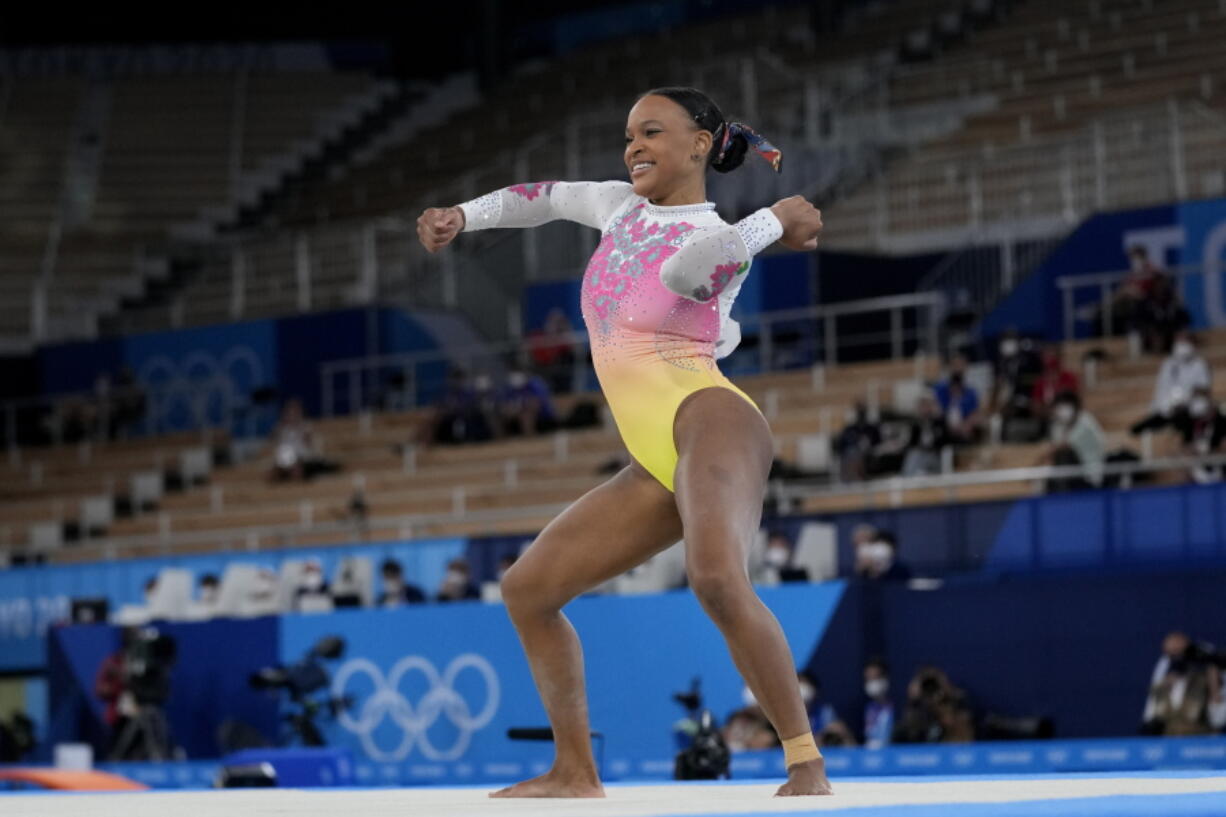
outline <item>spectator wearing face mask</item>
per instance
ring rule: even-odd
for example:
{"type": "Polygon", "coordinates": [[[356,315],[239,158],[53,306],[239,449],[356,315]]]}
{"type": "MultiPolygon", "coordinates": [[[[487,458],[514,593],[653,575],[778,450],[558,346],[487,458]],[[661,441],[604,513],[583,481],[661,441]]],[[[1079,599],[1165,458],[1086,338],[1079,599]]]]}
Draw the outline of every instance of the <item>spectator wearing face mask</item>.
{"type": "Polygon", "coordinates": [[[1035,407],[1032,400],[1033,387],[1041,372],[1042,365],[1033,341],[1022,337],[1014,330],[1009,330],[1001,338],[992,398],[993,408],[1001,415],[1002,433],[1008,440],[1023,440],[1031,438],[1037,425],[1035,407]]]}
{"type": "Polygon", "coordinates": [[[558,424],[549,388],[543,379],[519,366],[515,366],[508,373],[506,386],[498,399],[498,410],[504,434],[529,436],[548,432],[556,429],[558,424]]]}
{"type": "Polygon", "coordinates": [[[1032,404],[1038,417],[1045,422],[1050,423],[1050,415],[1057,398],[1064,393],[1079,393],[1079,381],[1075,374],[1064,367],[1058,346],[1045,349],[1042,357],[1043,370],[1034,383],[1031,394],[1032,404]]]}
{"type": "Polygon", "coordinates": [[[1080,398],[1073,392],[1064,392],[1056,400],[1052,408],[1050,431],[1050,446],[1044,457],[1045,464],[1056,466],[1082,465],[1086,469],[1083,476],[1054,478],[1048,481],[1048,492],[1060,492],[1086,489],[1101,486],[1103,479],[1102,467],[1106,458],[1106,439],[1100,425],[1090,413],[1082,408],[1080,398]]]}
{"type": "Polygon", "coordinates": [[[1156,282],[1164,274],[1150,261],[1146,247],[1136,245],[1128,249],[1129,265],[1128,274],[1120,283],[1114,294],[1111,305],[1113,330],[1115,334],[1121,334],[1142,331],[1144,305],[1149,298],[1156,282]]]}
{"type": "Polygon", "coordinates": [[[1211,374],[1207,363],[1197,350],[1194,335],[1185,331],[1177,335],[1170,355],[1164,360],[1158,375],[1149,414],[1131,428],[1131,432],[1136,435],[1148,430],[1156,430],[1169,426],[1180,412],[1185,411],[1192,394],[1199,388],[1211,388],[1211,374]]]}
{"type": "Polygon", "coordinates": [[[809,580],[807,570],[793,566],[794,548],[789,537],[781,531],[774,531],[769,534],[763,555],[763,559],[755,577],[755,583],[773,585],[789,582],[800,582],[809,580]]]}
{"type": "MultiPolygon", "coordinates": [[[[1205,457],[1219,452],[1223,440],[1226,436],[1226,417],[1212,400],[1210,390],[1205,387],[1198,387],[1193,393],[1186,410],[1175,415],[1173,425],[1182,438],[1183,452],[1186,456],[1205,457]]],[[[1220,481],[1223,476],[1221,466],[1200,465],[1192,469],[1191,475],[1195,482],[1204,484],[1220,481]]]]}
{"type": "Polygon", "coordinates": [[[206,617],[213,615],[218,605],[220,592],[220,583],[218,577],[214,574],[210,573],[202,576],[199,582],[197,603],[200,607],[202,615],[206,617]]]}
{"type": "Polygon", "coordinates": [[[462,557],[450,560],[436,600],[440,602],[447,602],[480,599],[480,591],[472,581],[471,576],[471,568],[467,560],[462,557]]]}
{"type": "Polygon", "coordinates": [[[897,559],[897,540],[889,531],[877,530],[873,539],[856,545],[855,564],[856,575],[872,581],[890,581],[911,579],[911,569],[897,559]]]}
{"type": "Polygon", "coordinates": [[[952,362],[947,378],[935,386],[933,390],[952,439],[955,444],[969,444],[977,441],[981,433],[979,416],[980,402],[978,392],[965,381],[966,360],[959,357],[952,362]]]}
{"type": "Polygon", "coordinates": [[[1207,660],[1202,651],[1196,648],[1185,633],[1177,631],[1167,635],[1163,642],[1162,653],[1155,666],[1143,715],[1141,731],[1146,734],[1173,736],[1208,734],[1221,730],[1226,724],[1226,698],[1223,694],[1221,672],[1215,664],[1207,660]]]}
{"type": "Polygon", "coordinates": [[[865,708],[864,721],[864,741],[866,748],[875,749],[884,747],[890,743],[894,725],[894,709],[890,694],[888,666],[882,658],[873,658],[864,666],[864,690],[868,701],[865,708]]]}
{"type": "Polygon", "coordinates": [[[322,612],[324,608],[331,609],[332,605],[328,584],[325,579],[322,565],[318,559],[308,559],[303,566],[298,585],[295,592],[294,609],[301,612],[322,612]]]}
{"type": "Polygon", "coordinates": [[[398,561],[388,558],[383,561],[380,567],[382,589],[377,601],[377,606],[385,608],[393,608],[408,604],[418,604],[426,601],[425,595],[419,587],[405,581],[402,567],[398,561]]]}
{"type": "Polygon", "coordinates": [[[286,401],[278,426],[274,432],[274,449],[273,466],[270,477],[273,481],[296,480],[309,480],[318,475],[332,473],[340,469],[338,464],[324,458],[319,452],[317,439],[310,425],[306,422],[301,402],[297,398],[286,401]]]}

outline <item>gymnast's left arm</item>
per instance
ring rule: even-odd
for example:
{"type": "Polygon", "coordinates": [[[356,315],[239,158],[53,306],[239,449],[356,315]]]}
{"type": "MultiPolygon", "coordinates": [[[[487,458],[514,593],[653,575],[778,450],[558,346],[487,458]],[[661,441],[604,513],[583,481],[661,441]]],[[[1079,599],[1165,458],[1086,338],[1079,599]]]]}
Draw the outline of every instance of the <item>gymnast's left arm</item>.
{"type": "Polygon", "coordinates": [[[660,278],[665,287],[676,294],[698,302],[706,302],[716,298],[748,272],[754,256],[784,235],[783,225],[770,208],[763,208],[734,224],[699,229],[671,256],[661,265],[660,278]]]}

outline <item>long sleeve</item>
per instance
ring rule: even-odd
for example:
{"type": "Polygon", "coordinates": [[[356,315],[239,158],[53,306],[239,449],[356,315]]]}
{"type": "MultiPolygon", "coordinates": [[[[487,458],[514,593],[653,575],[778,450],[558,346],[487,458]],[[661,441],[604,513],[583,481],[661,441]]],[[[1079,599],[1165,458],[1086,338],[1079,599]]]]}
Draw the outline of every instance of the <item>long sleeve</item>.
{"type": "Polygon", "coordinates": [[[763,208],[734,224],[700,229],[675,253],[664,262],[660,270],[661,283],[673,293],[698,302],[706,302],[716,298],[731,286],[739,285],[739,280],[749,269],[753,257],[783,235],[783,225],[769,208],[763,208]]]}
{"type": "Polygon", "coordinates": [[[518,227],[535,227],[560,218],[602,230],[610,218],[633,193],[631,184],[619,181],[599,182],[575,182],[546,181],[518,184],[497,190],[459,205],[465,216],[464,232],[493,228],[518,227]]]}

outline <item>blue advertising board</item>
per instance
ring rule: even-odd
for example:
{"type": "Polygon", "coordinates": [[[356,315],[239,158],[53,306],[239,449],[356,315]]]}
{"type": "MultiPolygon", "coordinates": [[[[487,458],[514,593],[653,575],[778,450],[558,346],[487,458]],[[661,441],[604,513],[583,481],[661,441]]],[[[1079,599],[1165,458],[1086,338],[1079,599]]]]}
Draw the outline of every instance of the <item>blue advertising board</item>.
{"type": "MultiPolygon", "coordinates": [[[[515,630],[504,608],[474,602],[386,611],[341,612],[327,617],[296,616],[284,618],[281,635],[282,661],[298,660],[324,635],[342,635],[348,650],[331,675],[333,695],[350,698],[354,704],[324,730],[331,744],[351,749],[357,761],[373,764],[378,781],[505,779],[541,773],[552,759],[552,745],[508,740],[508,728],[549,726],[515,630]]],[[[566,610],[585,647],[587,687],[592,728],[604,735],[596,746],[611,774],[641,774],[644,757],[659,766],[654,773],[670,772],[677,744],[672,725],[686,714],[671,696],[700,678],[705,703],[721,719],[741,705],[743,686],[722,636],[690,592],[682,591],[639,597],[594,597],[577,599],[566,610]]],[[[781,623],[798,667],[807,664],[844,592],[844,582],[762,589],[759,594],[781,623]]]]}

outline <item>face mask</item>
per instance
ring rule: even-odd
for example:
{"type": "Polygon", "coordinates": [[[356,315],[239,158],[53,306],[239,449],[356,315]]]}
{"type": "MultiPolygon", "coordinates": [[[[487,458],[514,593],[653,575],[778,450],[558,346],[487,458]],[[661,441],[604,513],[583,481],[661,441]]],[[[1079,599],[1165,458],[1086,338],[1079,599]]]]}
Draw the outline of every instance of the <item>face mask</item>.
{"type": "Polygon", "coordinates": [[[323,578],[321,574],[313,572],[305,576],[303,580],[303,588],[314,591],[319,590],[323,585],[323,578]]]}
{"type": "Polygon", "coordinates": [[[877,698],[884,697],[888,691],[888,679],[882,678],[875,678],[865,682],[865,691],[867,696],[871,698],[877,698]]]}
{"type": "Polygon", "coordinates": [[[879,542],[866,544],[861,548],[861,552],[867,560],[880,566],[888,566],[892,560],[892,551],[889,545],[879,542]]]}
{"type": "Polygon", "coordinates": [[[1173,353],[1175,357],[1185,360],[1191,358],[1195,352],[1194,346],[1190,343],[1186,341],[1180,341],[1174,344],[1173,353]]]}
{"type": "Polygon", "coordinates": [[[1014,340],[1004,340],[1000,345],[1000,350],[1003,357],[1010,357],[1016,354],[1018,350],[1018,341],[1014,340]]]}
{"type": "Polygon", "coordinates": [[[521,372],[512,372],[508,377],[508,382],[511,387],[517,389],[522,387],[526,384],[527,380],[526,376],[521,372]]]}
{"type": "Polygon", "coordinates": [[[766,549],[765,560],[767,564],[773,567],[782,567],[787,564],[789,557],[789,553],[786,548],[774,547],[766,549]]]}
{"type": "Polygon", "coordinates": [[[808,705],[816,698],[816,690],[812,685],[806,682],[801,682],[799,688],[802,699],[805,704],[808,705]]]}
{"type": "Polygon", "coordinates": [[[1065,402],[1055,407],[1054,412],[1055,419],[1062,424],[1068,424],[1073,421],[1075,414],[1075,409],[1070,405],[1065,402]]]}
{"type": "Polygon", "coordinates": [[[445,575],[445,582],[450,585],[457,586],[464,586],[467,582],[467,575],[461,571],[452,569],[454,570],[448,570],[445,575]]]}
{"type": "Polygon", "coordinates": [[[476,391],[488,391],[491,385],[490,378],[486,375],[479,375],[474,380],[474,387],[476,391]]]}
{"type": "Polygon", "coordinates": [[[1189,404],[1189,411],[1192,416],[1198,417],[1202,417],[1209,413],[1210,405],[1210,401],[1204,397],[1194,397],[1189,404]]]}

